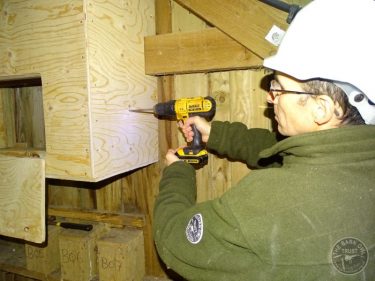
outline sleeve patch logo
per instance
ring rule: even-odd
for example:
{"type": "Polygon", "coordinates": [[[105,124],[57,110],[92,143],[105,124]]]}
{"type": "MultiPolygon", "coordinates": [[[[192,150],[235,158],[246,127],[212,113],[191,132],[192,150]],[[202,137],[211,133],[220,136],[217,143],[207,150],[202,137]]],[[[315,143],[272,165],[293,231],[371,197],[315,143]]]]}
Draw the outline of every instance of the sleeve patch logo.
{"type": "Polygon", "coordinates": [[[186,236],[189,242],[193,244],[198,244],[201,240],[203,236],[203,218],[201,214],[199,213],[193,216],[188,223],[187,227],[186,228],[186,236]]]}
{"type": "Polygon", "coordinates": [[[344,274],[356,274],[362,271],[366,266],[369,258],[369,254],[366,245],[358,239],[352,237],[348,237],[340,240],[336,242],[332,250],[332,261],[335,268],[340,272],[344,274]]]}

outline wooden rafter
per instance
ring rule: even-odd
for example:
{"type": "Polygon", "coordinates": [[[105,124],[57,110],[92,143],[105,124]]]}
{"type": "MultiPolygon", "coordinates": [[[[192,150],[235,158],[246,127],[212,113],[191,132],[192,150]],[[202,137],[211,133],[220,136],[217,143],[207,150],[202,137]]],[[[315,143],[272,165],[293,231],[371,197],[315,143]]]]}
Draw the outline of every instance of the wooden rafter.
{"type": "Polygon", "coordinates": [[[274,24],[283,29],[287,28],[286,13],[271,7],[257,0],[174,0],[178,3],[216,27],[197,32],[165,34],[145,37],[145,62],[146,74],[153,75],[158,75],[218,71],[233,69],[243,69],[261,65],[263,58],[270,56],[276,51],[276,47],[267,41],[265,37],[274,24]]]}
{"type": "Polygon", "coordinates": [[[241,44],[262,58],[272,55],[275,51],[276,47],[264,39],[267,34],[275,24],[280,28],[285,29],[287,28],[286,18],[287,14],[263,3],[257,0],[174,0],[178,3],[203,19],[216,27],[241,44]]]}

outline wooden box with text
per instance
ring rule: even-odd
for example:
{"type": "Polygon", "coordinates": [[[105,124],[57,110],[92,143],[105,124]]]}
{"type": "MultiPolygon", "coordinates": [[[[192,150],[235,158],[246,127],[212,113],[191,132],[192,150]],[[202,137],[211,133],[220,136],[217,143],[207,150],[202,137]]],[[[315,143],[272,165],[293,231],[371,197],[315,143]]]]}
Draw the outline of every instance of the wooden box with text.
{"type": "Polygon", "coordinates": [[[142,281],[145,275],[144,237],[142,230],[139,230],[126,228],[124,229],[113,229],[98,240],[98,261],[99,281],[142,281]]]}
{"type": "Polygon", "coordinates": [[[88,231],[69,229],[62,229],[59,239],[61,269],[61,277],[63,280],[76,281],[88,281],[96,278],[98,274],[97,263],[97,239],[109,230],[100,225],[95,225],[92,231],[88,231]]]}
{"type": "Polygon", "coordinates": [[[36,244],[25,244],[26,268],[29,270],[42,273],[47,275],[59,269],[60,267],[59,239],[60,228],[56,226],[49,225],[47,229],[48,233],[46,242],[40,245],[36,244]]]}

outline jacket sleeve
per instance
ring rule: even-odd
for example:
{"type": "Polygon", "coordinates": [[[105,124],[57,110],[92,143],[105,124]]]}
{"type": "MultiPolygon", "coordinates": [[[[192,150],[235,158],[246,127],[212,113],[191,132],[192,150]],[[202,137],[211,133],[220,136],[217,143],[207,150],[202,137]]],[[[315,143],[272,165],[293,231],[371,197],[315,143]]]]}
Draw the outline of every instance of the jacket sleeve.
{"type": "Polygon", "coordinates": [[[256,256],[251,254],[238,224],[229,207],[219,199],[195,204],[196,191],[195,180],[195,170],[188,164],[181,161],[174,163],[165,169],[160,184],[160,191],[155,203],[153,229],[155,243],[160,256],[167,266],[189,280],[213,280],[217,281],[240,280],[247,280],[248,264],[257,262],[251,260],[257,260],[256,256]]]}
{"type": "Polygon", "coordinates": [[[245,162],[248,166],[257,167],[268,166],[270,163],[265,160],[263,164],[260,160],[259,153],[263,150],[272,146],[277,142],[276,134],[266,129],[256,128],[248,129],[243,123],[237,122],[232,123],[225,121],[226,122],[218,121],[213,121],[209,138],[207,144],[207,148],[214,151],[219,154],[235,160],[245,162]]]}

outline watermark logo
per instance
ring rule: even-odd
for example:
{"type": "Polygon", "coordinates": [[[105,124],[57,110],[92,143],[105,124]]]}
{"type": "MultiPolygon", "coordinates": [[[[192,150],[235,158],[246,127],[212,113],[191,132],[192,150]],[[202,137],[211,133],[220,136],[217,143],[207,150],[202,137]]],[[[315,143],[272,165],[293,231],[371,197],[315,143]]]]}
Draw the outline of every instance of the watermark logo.
{"type": "Polygon", "coordinates": [[[356,238],[351,237],[343,238],[336,242],[332,250],[332,261],[335,268],[340,272],[344,274],[355,274],[361,272],[366,266],[368,261],[369,255],[367,248],[363,242],[356,238]]]}

